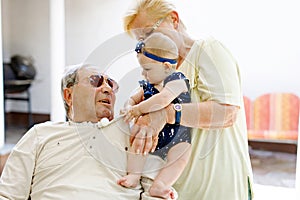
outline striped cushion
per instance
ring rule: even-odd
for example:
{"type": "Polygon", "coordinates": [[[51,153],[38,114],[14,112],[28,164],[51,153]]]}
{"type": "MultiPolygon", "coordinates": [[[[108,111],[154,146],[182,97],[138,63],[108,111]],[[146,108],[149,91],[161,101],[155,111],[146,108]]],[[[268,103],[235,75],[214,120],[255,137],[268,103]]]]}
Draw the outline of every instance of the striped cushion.
{"type": "Polygon", "coordinates": [[[250,98],[246,96],[244,96],[243,99],[244,99],[244,103],[246,118],[247,125],[247,129],[250,129],[252,126],[252,103],[250,98]]]}
{"type": "Polygon", "coordinates": [[[273,93],[271,94],[266,94],[259,97],[253,102],[253,125],[249,121],[248,134],[249,138],[259,138],[282,139],[288,139],[297,140],[298,136],[299,114],[299,97],[293,94],[289,93],[273,93]]]}

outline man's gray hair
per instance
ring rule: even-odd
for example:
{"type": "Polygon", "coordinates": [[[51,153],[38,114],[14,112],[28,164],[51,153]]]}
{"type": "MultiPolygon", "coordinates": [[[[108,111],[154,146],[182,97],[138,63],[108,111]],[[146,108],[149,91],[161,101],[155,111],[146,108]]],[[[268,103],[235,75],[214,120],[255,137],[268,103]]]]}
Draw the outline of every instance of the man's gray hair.
{"type": "Polygon", "coordinates": [[[89,65],[78,64],[78,65],[67,66],[65,69],[64,73],[61,80],[61,93],[67,117],[68,117],[69,111],[69,106],[65,100],[64,97],[64,90],[65,88],[69,88],[73,86],[77,83],[78,80],[77,75],[78,77],[78,72],[79,70],[88,66],[91,66],[89,65]]]}

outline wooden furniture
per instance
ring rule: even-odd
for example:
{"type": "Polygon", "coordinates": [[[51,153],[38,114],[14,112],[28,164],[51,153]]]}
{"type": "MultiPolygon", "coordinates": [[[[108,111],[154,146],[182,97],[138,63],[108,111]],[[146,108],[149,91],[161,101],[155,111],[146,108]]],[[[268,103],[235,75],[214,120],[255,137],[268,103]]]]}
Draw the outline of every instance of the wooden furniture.
{"type": "Polygon", "coordinates": [[[28,127],[32,126],[33,122],[32,112],[31,107],[31,102],[30,87],[33,81],[32,79],[25,79],[21,80],[17,78],[11,67],[11,63],[5,63],[3,64],[4,78],[4,111],[6,107],[6,100],[22,101],[27,103],[28,117],[28,127]]]}

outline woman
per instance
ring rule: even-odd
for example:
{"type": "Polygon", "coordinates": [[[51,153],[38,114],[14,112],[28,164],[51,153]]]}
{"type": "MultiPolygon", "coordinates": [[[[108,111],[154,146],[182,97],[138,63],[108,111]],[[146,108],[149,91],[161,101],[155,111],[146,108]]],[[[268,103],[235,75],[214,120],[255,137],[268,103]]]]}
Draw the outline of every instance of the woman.
{"type": "Polygon", "coordinates": [[[138,40],[142,40],[154,32],[160,32],[170,37],[177,45],[179,52],[177,70],[183,72],[190,81],[192,103],[182,104],[181,108],[174,109],[173,104],[155,113],[151,113],[141,118],[132,129],[132,143],[137,152],[148,152],[155,148],[157,141],[157,135],[165,123],[175,123],[181,115],[180,124],[184,126],[192,127],[192,156],[184,172],[174,186],[179,194],[179,199],[194,199],[217,200],[221,199],[244,200],[252,198],[252,170],[248,150],[247,133],[239,68],[235,60],[227,49],[219,42],[212,38],[197,40],[192,39],[188,34],[173,5],[165,0],[137,0],[124,16],[124,27],[127,32],[138,40]],[[139,139],[146,134],[145,139],[139,139]]]}

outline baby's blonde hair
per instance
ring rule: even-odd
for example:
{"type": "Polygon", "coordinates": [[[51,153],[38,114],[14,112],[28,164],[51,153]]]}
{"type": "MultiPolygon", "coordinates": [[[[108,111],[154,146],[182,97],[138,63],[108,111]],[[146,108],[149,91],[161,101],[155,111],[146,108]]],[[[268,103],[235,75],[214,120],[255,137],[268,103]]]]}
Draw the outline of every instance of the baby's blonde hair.
{"type": "Polygon", "coordinates": [[[178,49],[176,45],[173,41],[172,39],[171,39],[167,36],[161,33],[157,32],[156,32],[152,34],[144,40],[145,45],[144,50],[150,53],[160,57],[171,59],[178,59],[178,49]]]}

